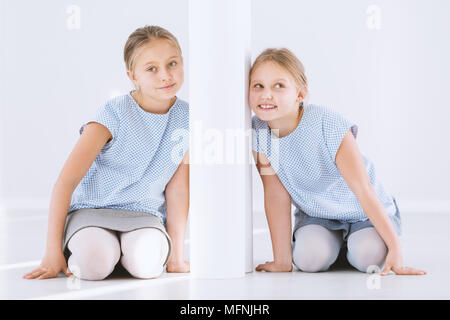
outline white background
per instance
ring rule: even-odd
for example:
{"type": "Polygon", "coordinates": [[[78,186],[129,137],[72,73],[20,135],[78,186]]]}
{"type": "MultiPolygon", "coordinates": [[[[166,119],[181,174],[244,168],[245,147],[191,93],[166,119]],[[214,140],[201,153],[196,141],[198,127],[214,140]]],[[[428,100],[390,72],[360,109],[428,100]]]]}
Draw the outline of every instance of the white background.
{"type": "MultiPolygon", "coordinates": [[[[252,45],[253,59],[266,47],[288,47],[303,61],[310,86],[309,102],[332,107],[359,125],[358,141],[361,151],[374,162],[379,176],[397,200],[402,211],[449,212],[450,150],[450,100],[448,96],[450,81],[450,23],[450,2],[446,0],[397,0],[373,1],[359,0],[321,1],[291,0],[253,0],[252,45]]],[[[79,137],[79,128],[107,99],[133,89],[126,75],[123,59],[123,47],[129,34],[137,28],[149,24],[164,26],[177,37],[183,50],[184,60],[188,62],[188,1],[105,1],[24,1],[0,0],[0,209],[14,210],[48,209],[52,187],[65,161],[79,137]],[[74,13],[66,10],[73,4],[80,8],[80,29],[73,29],[74,13]]],[[[255,210],[263,210],[263,197],[260,179],[254,169],[253,205],[255,210]]],[[[185,84],[177,96],[189,102],[189,66],[185,63],[185,84]]]]}

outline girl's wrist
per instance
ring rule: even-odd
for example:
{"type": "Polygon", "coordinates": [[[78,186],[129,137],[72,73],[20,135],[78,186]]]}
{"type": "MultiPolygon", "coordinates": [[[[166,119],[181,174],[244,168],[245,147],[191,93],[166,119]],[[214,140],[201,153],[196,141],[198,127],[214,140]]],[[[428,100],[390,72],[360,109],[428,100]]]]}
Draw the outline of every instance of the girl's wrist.
{"type": "Polygon", "coordinates": [[[278,257],[274,258],[274,263],[278,265],[285,266],[291,266],[292,264],[292,255],[290,256],[282,257],[278,257]]]}
{"type": "Polygon", "coordinates": [[[184,260],[184,252],[182,251],[176,250],[172,250],[172,251],[168,259],[168,262],[183,262],[184,260]]]}
{"type": "Polygon", "coordinates": [[[401,252],[401,248],[400,243],[399,241],[395,241],[390,243],[387,245],[388,250],[392,252],[401,252]]]}
{"type": "Polygon", "coordinates": [[[290,261],[280,261],[274,260],[274,263],[280,271],[292,271],[292,260],[290,261]]]}
{"type": "Polygon", "coordinates": [[[167,260],[167,264],[180,264],[184,263],[184,258],[176,257],[172,258],[170,258],[167,260]]]}
{"type": "Polygon", "coordinates": [[[51,243],[46,245],[46,252],[50,253],[59,252],[57,253],[62,252],[62,246],[61,244],[51,243]]]}

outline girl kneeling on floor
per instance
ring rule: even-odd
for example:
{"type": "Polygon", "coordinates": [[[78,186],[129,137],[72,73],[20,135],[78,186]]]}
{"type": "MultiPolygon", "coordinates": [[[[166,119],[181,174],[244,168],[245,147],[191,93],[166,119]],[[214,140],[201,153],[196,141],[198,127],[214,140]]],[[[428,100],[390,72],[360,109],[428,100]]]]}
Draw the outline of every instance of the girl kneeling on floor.
{"type": "Polygon", "coordinates": [[[381,274],[386,275],[391,270],[397,274],[411,274],[422,275],[426,272],[403,265],[399,236],[401,232],[400,214],[395,198],[391,196],[377,177],[372,162],[360,153],[356,142],[357,126],[330,108],[304,103],[308,90],[307,81],[302,64],[292,52],[286,49],[267,49],[258,56],[250,71],[249,105],[255,114],[252,119],[252,126],[254,130],[253,153],[263,183],[265,210],[271,234],[274,261],[258,265],[256,270],[277,272],[292,271],[292,263],[303,272],[316,272],[328,270],[338,257],[341,250],[346,250],[347,261],[360,272],[369,272],[384,267],[381,274]],[[295,224],[291,235],[291,203],[295,206],[295,224]]]}
{"type": "Polygon", "coordinates": [[[80,130],[81,137],[66,162],[54,187],[50,208],[46,252],[40,266],[31,272],[24,275],[26,279],[43,279],[56,277],[60,271],[87,280],[102,280],[111,274],[118,262],[134,277],[147,279],[160,276],[166,266],[166,272],[189,272],[189,264],[184,261],[184,238],[189,204],[188,149],[189,112],[188,104],[175,95],[182,85],[184,77],[182,52],[177,40],[169,31],[157,26],[146,26],[136,30],[129,36],[124,49],[124,58],[128,76],[137,89],[108,101],[97,112],[80,130]],[[184,136],[179,136],[180,131],[185,132],[184,136]]]}

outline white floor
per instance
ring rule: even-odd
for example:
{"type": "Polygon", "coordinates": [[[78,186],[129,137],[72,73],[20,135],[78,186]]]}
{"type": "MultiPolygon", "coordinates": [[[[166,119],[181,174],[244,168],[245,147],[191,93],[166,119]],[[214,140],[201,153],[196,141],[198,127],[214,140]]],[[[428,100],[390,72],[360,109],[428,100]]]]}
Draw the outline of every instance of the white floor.
{"type": "MultiPolygon", "coordinates": [[[[289,273],[248,273],[244,278],[221,280],[206,280],[194,279],[188,274],[164,274],[159,279],[145,280],[136,279],[126,274],[114,273],[104,281],[85,281],[66,277],[61,273],[59,278],[44,280],[30,280],[22,279],[22,275],[37,266],[44,253],[47,224],[46,212],[30,212],[26,213],[12,213],[0,215],[0,299],[168,299],[172,300],[185,299],[231,299],[235,300],[262,299],[444,299],[450,299],[450,276],[448,272],[450,265],[450,214],[436,213],[413,214],[403,213],[403,233],[402,240],[405,265],[421,268],[429,273],[425,276],[394,276],[380,277],[376,274],[365,274],[350,268],[335,268],[327,272],[313,274],[296,271],[289,273]]],[[[254,265],[270,260],[272,256],[269,235],[263,212],[256,212],[254,216],[254,265]]],[[[190,250],[187,241],[186,250],[190,250]]]]}

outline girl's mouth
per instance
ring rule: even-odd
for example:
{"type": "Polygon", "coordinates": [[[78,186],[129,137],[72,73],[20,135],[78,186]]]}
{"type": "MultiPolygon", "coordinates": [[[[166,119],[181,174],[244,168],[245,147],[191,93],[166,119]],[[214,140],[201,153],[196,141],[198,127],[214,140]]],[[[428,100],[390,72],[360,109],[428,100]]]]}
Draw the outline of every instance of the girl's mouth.
{"type": "Polygon", "coordinates": [[[164,87],[158,88],[161,90],[168,90],[172,89],[175,85],[175,82],[174,84],[164,87]]]}
{"type": "Polygon", "coordinates": [[[277,106],[269,104],[260,104],[259,106],[258,104],[258,109],[263,111],[265,112],[269,111],[274,110],[278,107],[277,106]]]}

